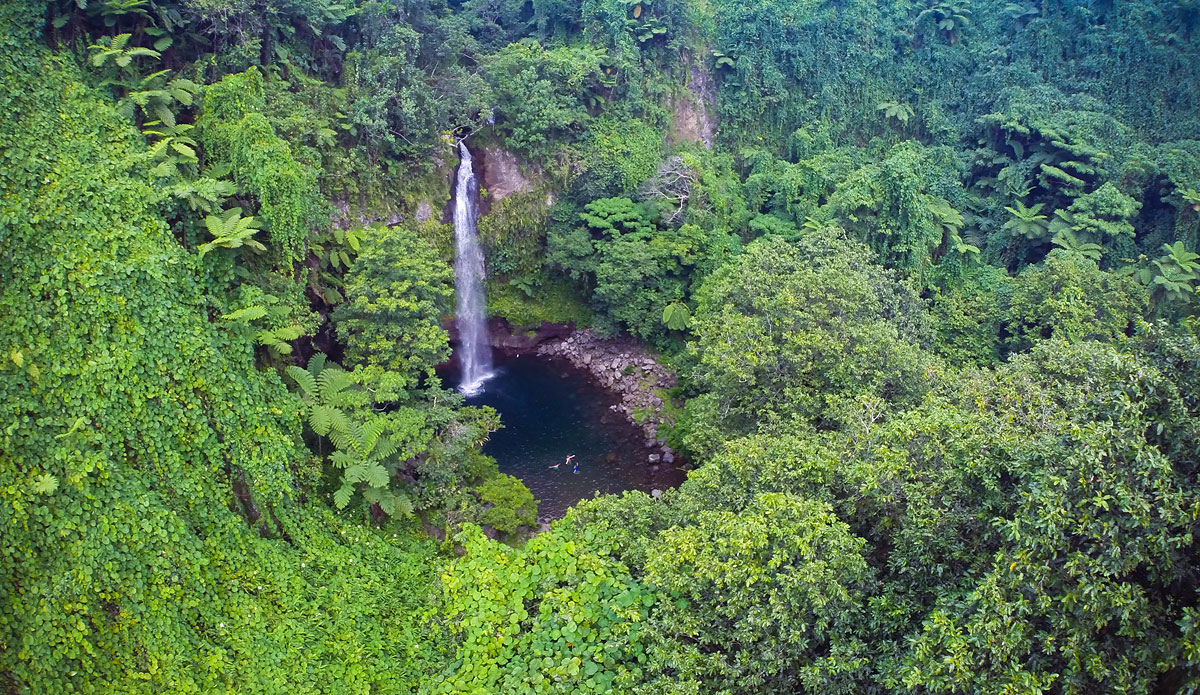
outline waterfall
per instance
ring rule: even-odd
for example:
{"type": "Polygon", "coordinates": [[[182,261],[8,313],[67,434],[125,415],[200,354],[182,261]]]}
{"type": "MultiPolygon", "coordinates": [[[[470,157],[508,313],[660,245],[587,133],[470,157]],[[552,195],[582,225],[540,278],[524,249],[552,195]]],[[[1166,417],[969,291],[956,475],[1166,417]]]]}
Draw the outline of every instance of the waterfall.
{"type": "Polygon", "coordinates": [[[466,396],[476,395],[482,391],[483,383],[492,376],[491,350],[486,327],[486,301],[483,285],[485,270],[483,255],[477,240],[477,216],[476,199],[478,187],[473,170],[471,154],[463,142],[459,142],[461,160],[457,174],[453,220],[456,242],[456,257],[455,262],[457,306],[456,323],[460,340],[459,359],[462,370],[462,378],[459,390],[466,396]]]}

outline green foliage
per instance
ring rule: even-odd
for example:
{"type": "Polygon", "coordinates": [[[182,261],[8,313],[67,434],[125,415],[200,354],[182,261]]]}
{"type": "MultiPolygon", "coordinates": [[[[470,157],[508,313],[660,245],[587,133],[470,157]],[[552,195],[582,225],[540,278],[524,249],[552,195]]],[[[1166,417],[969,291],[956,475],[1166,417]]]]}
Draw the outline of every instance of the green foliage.
{"type": "Polygon", "coordinates": [[[645,122],[637,119],[620,119],[602,118],[593,122],[589,128],[581,154],[582,165],[584,170],[574,184],[576,190],[590,199],[613,195],[629,195],[654,174],[658,166],[663,142],[662,132],[645,122]]]}
{"type": "Polygon", "coordinates": [[[352,267],[353,259],[361,252],[363,240],[370,235],[377,235],[385,233],[383,226],[378,224],[366,229],[351,229],[347,230],[336,228],[313,239],[309,246],[311,257],[316,261],[316,267],[309,265],[307,287],[327,305],[335,306],[344,300],[339,288],[345,287],[340,273],[347,272],[352,267]]]}
{"type": "Polygon", "coordinates": [[[569,142],[582,134],[590,118],[584,97],[588,93],[603,93],[606,73],[602,65],[603,54],[591,46],[546,48],[535,41],[522,41],[507,46],[489,59],[488,73],[495,96],[495,109],[498,127],[502,129],[508,146],[534,160],[546,159],[553,154],[559,142],[569,142]]]}
{"type": "Polygon", "coordinates": [[[911,141],[892,148],[880,163],[864,166],[851,174],[846,182],[838,186],[826,207],[828,215],[838,220],[841,226],[875,250],[884,264],[908,271],[918,271],[925,267],[948,235],[956,235],[963,218],[944,197],[955,194],[958,183],[952,179],[954,163],[947,152],[932,151],[911,141]]]}
{"type": "Polygon", "coordinates": [[[79,69],[28,44],[0,54],[6,117],[0,125],[0,200],[7,271],[0,294],[5,322],[0,373],[0,439],[7,463],[0,468],[0,644],[0,681],[13,692],[316,693],[336,682],[346,689],[401,693],[414,685],[437,648],[417,617],[434,570],[431,545],[403,528],[378,531],[342,522],[320,504],[302,504],[294,481],[308,454],[299,441],[299,404],[273,372],[255,368],[253,337],[210,320],[219,303],[207,290],[196,257],[179,246],[153,208],[158,192],[131,162],[146,149],[143,139],[100,93],[84,87],[79,69]]]}
{"type": "Polygon", "coordinates": [[[1200,635],[1195,575],[1200,347],[1194,318],[1200,281],[1198,13],[1194,2],[874,2],[870,0],[514,0],[414,3],[367,0],[57,0],[0,6],[0,241],[6,261],[0,308],[8,321],[0,341],[0,690],[7,692],[592,692],[1137,693],[1197,691],[1200,635]],[[572,320],[653,342],[679,370],[686,411],[670,439],[696,456],[682,489],[590,500],[518,550],[485,539],[474,523],[514,543],[537,521],[532,494],[479,451],[501,416],[440,389],[430,368],[446,357],[450,235],[434,221],[418,233],[365,225],[446,200],[445,142],[458,138],[518,152],[540,167],[541,189],[502,200],[481,221],[494,311],[521,325],[572,320]],[[716,142],[663,148],[663,132],[715,104],[716,142]],[[415,534],[416,519],[447,530],[466,554],[451,560],[415,534]],[[344,349],[352,369],[342,370],[315,351],[344,349]],[[346,229],[326,224],[335,204],[346,229]]]}
{"type": "Polygon", "coordinates": [[[589,203],[578,217],[584,223],[565,232],[552,233],[548,241],[548,258],[578,282],[592,288],[592,301],[600,328],[611,331],[621,328],[642,339],[653,340],[664,336],[664,310],[687,299],[691,283],[708,257],[716,256],[722,243],[729,244],[724,235],[707,233],[697,225],[685,224],[679,227],[660,227],[655,223],[652,208],[625,198],[604,198],[589,203]]]}
{"type": "Polygon", "coordinates": [[[278,250],[280,262],[290,269],[291,263],[303,257],[311,230],[326,216],[324,203],[316,193],[316,171],[294,160],[289,144],[278,137],[262,111],[265,107],[262,74],[254,68],[238,75],[230,75],[205,89],[203,113],[197,123],[197,129],[211,165],[227,166],[240,190],[258,197],[258,215],[262,217],[278,250]]]}
{"type": "Polygon", "coordinates": [[[539,279],[550,208],[545,190],[515,193],[493,203],[491,210],[478,220],[478,237],[485,252],[489,277],[499,276],[516,280],[531,278],[539,279]]]}
{"type": "Polygon", "coordinates": [[[1133,238],[1134,234],[1134,226],[1131,221],[1135,218],[1143,204],[1118,190],[1111,182],[1107,182],[1092,192],[1075,198],[1069,207],[1070,217],[1066,218],[1075,234],[1084,234],[1087,239],[1111,241],[1123,237],[1133,238]]]}
{"type": "Polygon", "coordinates": [[[453,292],[453,272],[425,240],[401,228],[378,230],[374,236],[363,241],[361,254],[355,259],[345,282],[345,300],[334,313],[334,321],[347,346],[347,354],[354,361],[377,365],[398,374],[407,390],[417,389],[422,377],[432,376],[432,368],[449,357],[448,335],[441,325],[441,317],[448,313],[453,292]]]}
{"type": "Polygon", "coordinates": [[[763,494],[739,511],[704,511],[689,526],[666,529],[651,548],[645,567],[646,581],[671,599],[657,603],[651,615],[653,642],[664,658],[659,668],[679,687],[700,692],[740,691],[766,693],[791,693],[800,688],[823,692],[852,693],[865,664],[865,647],[853,636],[865,617],[862,592],[871,576],[861,550],[864,545],[823,503],[783,494],[763,494]]]}
{"type": "Polygon", "coordinates": [[[796,418],[824,426],[837,426],[849,404],[870,397],[903,404],[915,398],[925,389],[926,358],[902,331],[901,317],[894,314],[885,291],[895,292],[900,288],[873,288],[873,275],[884,275],[887,271],[863,260],[865,254],[852,242],[822,239],[827,256],[805,256],[799,248],[777,237],[756,241],[734,262],[720,268],[700,286],[692,325],[695,338],[688,348],[698,361],[693,380],[702,393],[687,403],[685,440],[692,451],[710,453],[722,439],[763,426],[782,426],[796,418]]]}
{"type": "Polygon", "coordinates": [[[528,292],[512,284],[501,284],[489,283],[487,291],[489,314],[507,319],[512,326],[537,327],[543,322],[560,323],[573,323],[578,327],[589,327],[594,321],[593,312],[588,302],[571,282],[561,277],[549,277],[537,285],[530,287],[528,292]]]}
{"type": "Polygon", "coordinates": [[[1079,254],[1051,254],[1042,266],[1028,268],[1017,280],[1009,308],[1008,329],[1014,349],[1025,349],[1036,341],[1053,337],[1073,342],[1084,340],[1112,340],[1130,333],[1137,320],[1147,312],[1148,298],[1146,292],[1131,279],[1100,270],[1093,261],[1079,254]]]}
{"type": "Polygon", "coordinates": [[[477,491],[483,504],[486,508],[481,518],[481,522],[502,532],[510,534],[514,533],[521,527],[533,527],[537,520],[537,504],[532,494],[519,479],[508,475],[497,475],[490,478],[478,487],[477,491]]]}
{"type": "Polygon", "coordinates": [[[936,334],[932,350],[951,364],[963,366],[970,364],[982,366],[995,366],[1004,354],[1001,336],[1014,283],[1003,270],[987,266],[951,283],[947,288],[934,290],[930,312],[930,322],[936,334]]]}
{"type": "Polygon", "coordinates": [[[1196,295],[1200,290],[1200,255],[1192,252],[1185,247],[1182,242],[1163,245],[1164,255],[1150,263],[1153,270],[1144,270],[1137,273],[1138,278],[1150,287],[1152,299],[1158,307],[1175,305],[1189,308],[1196,303],[1196,295]]]}
{"type": "Polygon", "coordinates": [[[631,577],[628,569],[612,557],[616,543],[610,534],[586,533],[577,538],[561,525],[534,538],[519,552],[487,540],[477,528],[469,527],[457,538],[466,551],[464,557],[447,567],[441,576],[442,598],[437,611],[447,629],[457,640],[456,658],[440,682],[434,681],[427,690],[436,693],[483,691],[494,692],[572,693],[629,692],[643,681],[648,657],[644,624],[658,596],[631,577]]]}

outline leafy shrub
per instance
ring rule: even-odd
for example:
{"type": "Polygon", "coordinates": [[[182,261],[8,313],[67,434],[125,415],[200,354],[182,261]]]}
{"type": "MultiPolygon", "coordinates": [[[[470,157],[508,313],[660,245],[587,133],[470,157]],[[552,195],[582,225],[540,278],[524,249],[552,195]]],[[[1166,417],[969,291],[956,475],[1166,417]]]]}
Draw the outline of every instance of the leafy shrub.
{"type": "Polygon", "coordinates": [[[482,514],[480,521],[504,533],[513,534],[522,526],[533,527],[537,520],[536,512],[537,504],[528,488],[518,479],[509,475],[499,474],[490,478],[476,489],[484,506],[490,505],[482,514]]]}
{"type": "Polygon", "coordinates": [[[402,228],[381,230],[375,237],[364,240],[361,253],[355,260],[345,282],[345,301],[335,310],[333,317],[339,333],[347,343],[347,355],[352,361],[373,364],[397,373],[404,379],[404,389],[416,388],[423,377],[430,376],[434,367],[448,358],[450,354],[447,332],[441,327],[441,318],[449,312],[453,289],[453,271],[425,240],[402,228]]]}

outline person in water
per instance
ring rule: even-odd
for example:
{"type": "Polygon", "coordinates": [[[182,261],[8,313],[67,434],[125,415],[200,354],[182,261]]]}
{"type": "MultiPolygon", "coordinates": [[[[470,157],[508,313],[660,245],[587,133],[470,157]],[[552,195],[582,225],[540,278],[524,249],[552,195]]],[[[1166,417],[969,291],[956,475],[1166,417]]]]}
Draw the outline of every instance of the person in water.
{"type": "MultiPolygon", "coordinates": [[[[575,456],[576,455],[568,455],[563,463],[570,463],[575,456]]],[[[555,464],[549,467],[551,469],[557,469],[563,464],[555,464]]],[[[575,466],[577,472],[577,463],[575,466]]]]}

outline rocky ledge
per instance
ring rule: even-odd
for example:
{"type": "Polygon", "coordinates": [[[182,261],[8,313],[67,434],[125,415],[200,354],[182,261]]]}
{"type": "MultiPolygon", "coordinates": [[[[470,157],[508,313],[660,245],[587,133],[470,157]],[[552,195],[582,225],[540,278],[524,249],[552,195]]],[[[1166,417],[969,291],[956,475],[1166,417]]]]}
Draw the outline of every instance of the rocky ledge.
{"type": "Polygon", "coordinates": [[[672,408],[667,401],[666,390],[675,386],[677,382],[674,374],[655,360],[654,356],[631,339],[604,339],[585,329],[574,331],[564,337],[554,337],[537,345],[537,354],[564,358],[578,368],[590,373],[599,384],[619,396],[622,401],[610,407],[641,428],[646,436],[646,459],[649,466],[676,464],[678,456],[659,435],[660,426],[672,424],[672,408]]]}

